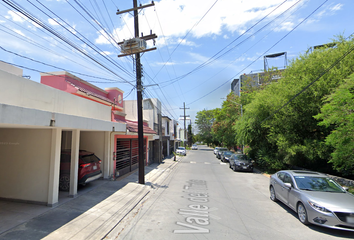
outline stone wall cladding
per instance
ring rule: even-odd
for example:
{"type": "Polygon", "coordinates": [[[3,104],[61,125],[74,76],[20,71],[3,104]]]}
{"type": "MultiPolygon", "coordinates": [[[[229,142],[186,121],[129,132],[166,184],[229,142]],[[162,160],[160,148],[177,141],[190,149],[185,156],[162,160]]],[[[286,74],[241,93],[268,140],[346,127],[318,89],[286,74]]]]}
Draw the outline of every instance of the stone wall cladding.
{"type": "Polygon", "coordinates": [[[347,179],[340,177],[335,176],[327,174],[328,176],[343,186],[350,187],[354,187],[354,180],[347,179]]]}

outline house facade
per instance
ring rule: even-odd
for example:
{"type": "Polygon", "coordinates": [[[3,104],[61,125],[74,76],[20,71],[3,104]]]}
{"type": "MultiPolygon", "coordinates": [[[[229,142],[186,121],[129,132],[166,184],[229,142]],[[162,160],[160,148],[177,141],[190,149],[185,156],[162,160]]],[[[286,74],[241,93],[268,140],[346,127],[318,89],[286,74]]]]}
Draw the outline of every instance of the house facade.
{"type": "MultiPolygon", "coordinates": [[[[78,154],[81,148],[95,153],[101,160],[102,178],[108,179],[120,176],[138,167],[137,134],[137,122],[125,120],[123,97],[124,92],[117,88],[101,89],[77,77],[66,72],[58,72],[41,74],[41,84],[22,77],[22,70],[13,66],[0,62],[0,84],[5,87],[0,88],[0,199],[28,202],[52,206],[58,204],[59,192],[60,156],[62,149],[71,149],[70,188],[67,197],[73,197],[77,195],[78,170],[78,154]]],[[[153,139],[155,132],[145,123],[144,129],[145,149],[144,160],[147,165],[149,161],[147,152],[149,140],[153,139]]]]}

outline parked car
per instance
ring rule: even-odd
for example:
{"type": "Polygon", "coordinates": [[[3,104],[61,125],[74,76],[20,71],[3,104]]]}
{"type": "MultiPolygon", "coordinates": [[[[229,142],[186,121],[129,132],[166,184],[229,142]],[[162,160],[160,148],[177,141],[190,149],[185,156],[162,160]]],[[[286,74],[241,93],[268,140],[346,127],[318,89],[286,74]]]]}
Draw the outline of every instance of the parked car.
{"type": "MultiPolygon", "coordinates": [[[[96,180],[102,176],[101,166],[101,160],[92,152],[87,151],[83,150],[79,150],[78,165],[78,185],[84,185],[89,182],[96,180]]],[[[60,166],[59,190],[63,191],[69,191],[70,185],[70,177],[71,155],[71,149],[67,150],[61,150],[60,166]]]]}
{"type": "Polygon", "coordinates": [[[226,148],[220,148],[217,150],[216,157],[216,158],[221,159],[221,153],[224,151],[228,151],[228,149],[226,148]]]}
{"type": "Polygon", "coordinates": [[[193,144],[192,146],[192,150],[198,150],[198,145],[197,144],[193,144]]]}
{"type": "Polygon", "coordinates": [[[185,147],[178,147],[176,151],[176,155],[177,154],[181,155],[186,156],[186,151],[185,147]]]}
{"type": "Polygon", "coordinates": [[[247,155],[243,154],[234,154],[230,157],[229,162],[229,167],[234,171],[246,171],[253,172],[253,162],[247,155]]]}
{"type": "Polygon", "coordinates": [[[215,147],[214,150],[214,155],[216,155],[217,151],[221,148],[219,147],[215,147]]]}
{"type": "Polygon", "coordinates": [[[336,229],[354,231],[354,196],[332,179],[325,174],[317,172],[298,170],[283,170],[271,175],[269,188],[270,192],[270,199],[274,201],[279,200],[296,212],[301,223],[306,224],[313,224],[336,229]]]}
{"type": "Polygon", "coordinates": [[[222,153],[221,151],[221,156],[220,160],[223,162],[229,162],[229,159],[234,153],[230,151],[223,151],[222,153]]]}

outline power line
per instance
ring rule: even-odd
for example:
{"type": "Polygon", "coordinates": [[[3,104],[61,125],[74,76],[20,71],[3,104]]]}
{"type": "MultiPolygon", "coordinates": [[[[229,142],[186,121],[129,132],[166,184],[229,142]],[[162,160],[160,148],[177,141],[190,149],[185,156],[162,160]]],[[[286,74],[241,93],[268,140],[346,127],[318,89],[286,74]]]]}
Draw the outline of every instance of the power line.
{"type": "Polygon", "coordinates": [[[332,69],[338,64],[351,53],[354,51],[354,46],[350,49],[339,58],[330,66],[323,71],[318,77],[305,87],[298,93],[294,96],[286,103],[277,110],[275,111],[269,116],[260,123],[262,123],[268,119],[272,117],[294,100],[296,98],[304,92],[317,81],[320,79],[332,69]]]}
{"type": "Polygon", "coordinates": [[[279,18],[299,3],[301,0],[298,1],[291,6],[286,10],[272,20],[270,21],[262,27],[242,41],[231,48],[219,56],[219,52],[220,53],[230,46],[231,44],[235,42],[251,30],[270,15],[274,12],[286,2],[288,0],[286,0],[279,5],[265,16],[256,23],[249,28],[243,33],[236,38],[226,46],[219,51],[211,57],[206,61],[194,69],[187,73],[175,79],[169,81],[163,82],[165,83],[178,81],[199,70],[215,61],[228,53],[229,53],[234,49],[253,37],[279,18]]]}
{"type": "Polygon", "coordinates": [[[178,44],[174,49],[171,54],[170,58],[167,61],[160,69],[154,77],[155,79],[158,74],[159,74],[162,69],[167,63],[171,58],[173,54],[180,45],[186,38],[193,29],[199,24],[210,11],[215,5],[218,1],[219,0],[216,0],[214,3],[202,17],[198,22],[194,24],[194,25],[181,40],[178,44]]]}
{"type": "Polygon", "coordinates": [[[118,77],[125,81],[129,84],[132,85],[132,84],[116,73],[110,69],[88,54],[83,50],[67,39],[50,27],[35,17],[27,11],[22,8],[21,7],[6,0],[4,0],[4,2],[14,9],[16,10],[29,19],[45,29],[46,30],[58,38],[72,47],[99,65],[118,77]]]}
{"type": "MultiPolygon", "coordinates": [[[[59,22],[55,19],[52,19],[56,22],[62,27],[79,40],[88,46],[97,53],[101,56],[120,69],[127,74],[127,75],[132,77],[132,74],[121,66],[108,56],[101,54],[105,52],[103,51],[94,44],[88,39],[79,32],[76,30],[75,30],[81,37],[85,39],[86,40],[84,40],[80,38],[70,30],[64,26],[63,25],[63,24],[59,22]]],[[[74,30],[68,23],[52,11],[37,0],[36,1],[51,13],[55,16],[57,17],[68,26],[72,29],[74,30]]],[[[31,4],[43,13],[49,17],[51,17],[32,3],[31,4]]],[[[77,11],[76,7],[75,9],[68,1],[69,6],[70,5],[77,11]]],[[[84,17],[87,22],[87,19],[80,13],[80,15],[84,17]]],[[[96,27],[95,29],[98,31],[98,30],[96,27]]],[[[109,40],[106,37],[107,41],[109,40]]],[[[103,33],[102,35],[105,37],[103,33]]],[[[109,33],[108,36],[110,36],[109,33]]],[[[94,27],[92,24],[91,25],[94,27]]]]}
{"type": "MultiPolygon", "coordinates": [[[[241,57],[236,58],[225,67],[215,74],[209,78],[199,85],[185,92],[186,93],[190,92],[204,84],[210,80],[211,80],[220,73],[222,72],[230,66],[234,66],[232,64],[238,60],[238,58],[242,57],[244,55],[251,49],[261,42],[264,39],[272,33],[278,26],[272,28],[267,34],[260,39],[254,44],[249,48],[243,52],[240,56],[241,57]]],[[[289,16],[281,21],[280,24],[287,20],[291,15],[289,15],[289,16]]],[[[240,71],[243,71],[251,65],[248,65],[247,67],[240,71]]],[[[297,11],[298,11],[298,9],[293,12],[293,13],[297,11]]],[[[259,58],[256,60],[257,61],[259,58]]],[[[252,63],[253,64],[255,61],[252,63]]],[[[261,54],[260,56],[262,56],[261,54]]]]}
{"type": "Polygon", "coordinates": [[[267,50],[255,60],[252,62],[237,74],[230,79],[225,82],[218,87],[194,101],[188,104],[189,105],[190,105],[209,95],[217,90],[223,86],[231,80],[232,80],[242,72],[254,63],[262,56],[266,54],[268,52],[280,42],[284,39],[298,27],[304,22],[311,16],[329,0],[325,0],[324,2],[313,11],[305,18],[298,23],[293,29],[286,34],[279,40],[274,44],[267,50]]]}
{"type": "MultiPolygon", "coordinates": [[[[95,78],[109,81],[111,82],[126,83],[125,81],[121,81],[110,79],[98,77],[86,74],[80,73],[75,71],[69,70],[52,65],[36,60],[22,55],[11,51],[4,48],[0,46],[0,49],[4,51],[22,58],[28,59],[28,60],[39,63],[43,65],[44,65],[58,69],[68,72],[78,74],[83,76],[95,78]]],[[[97,82],[100,83],[105,83],[103,82],[97,82]]],[[[87,81],[90,82],[94,82],[92,81],[87,81]]]]}

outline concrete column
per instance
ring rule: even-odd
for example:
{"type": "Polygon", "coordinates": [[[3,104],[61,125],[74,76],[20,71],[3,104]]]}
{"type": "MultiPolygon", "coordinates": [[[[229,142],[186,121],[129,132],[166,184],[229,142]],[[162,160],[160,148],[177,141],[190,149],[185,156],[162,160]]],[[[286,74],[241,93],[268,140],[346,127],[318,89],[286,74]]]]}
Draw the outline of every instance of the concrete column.
{"type": "Polygon", "coordinates": [[[109,179],[110,175],[110,169],[112,157],[110,149],[111,149],[111,136],[110,132],[104,132],[104,153],[101,165],[101,169],[103,172],[103,178],[105,179],[109,179]]]}
{"type": "Polygon", "coordinates": [[[78,129],[72,131],[72,139],[71,154],[71,158],[70,177],[70,187],[69,196],[74,197],[77,195],[78,179],[78,164],[79,150],[80,134],[80,130],[76,130],[78,129]]]}
{"type": "Polygon", "coordinates": [[[52,129],[51,148],[50,164],[49,173],[48,199],[47,205],[51,207],[52,206],[56,205],[58,203],[59,185],[60,162],[61,141],[62,131],[61,129],[55,128],[56,129],[52,129]]]}
{"type": "Polygon", "coordinates": [[[171,155],[170,154],[170,141],[171,140],[167,139],[167,156],[171,155]]]}

